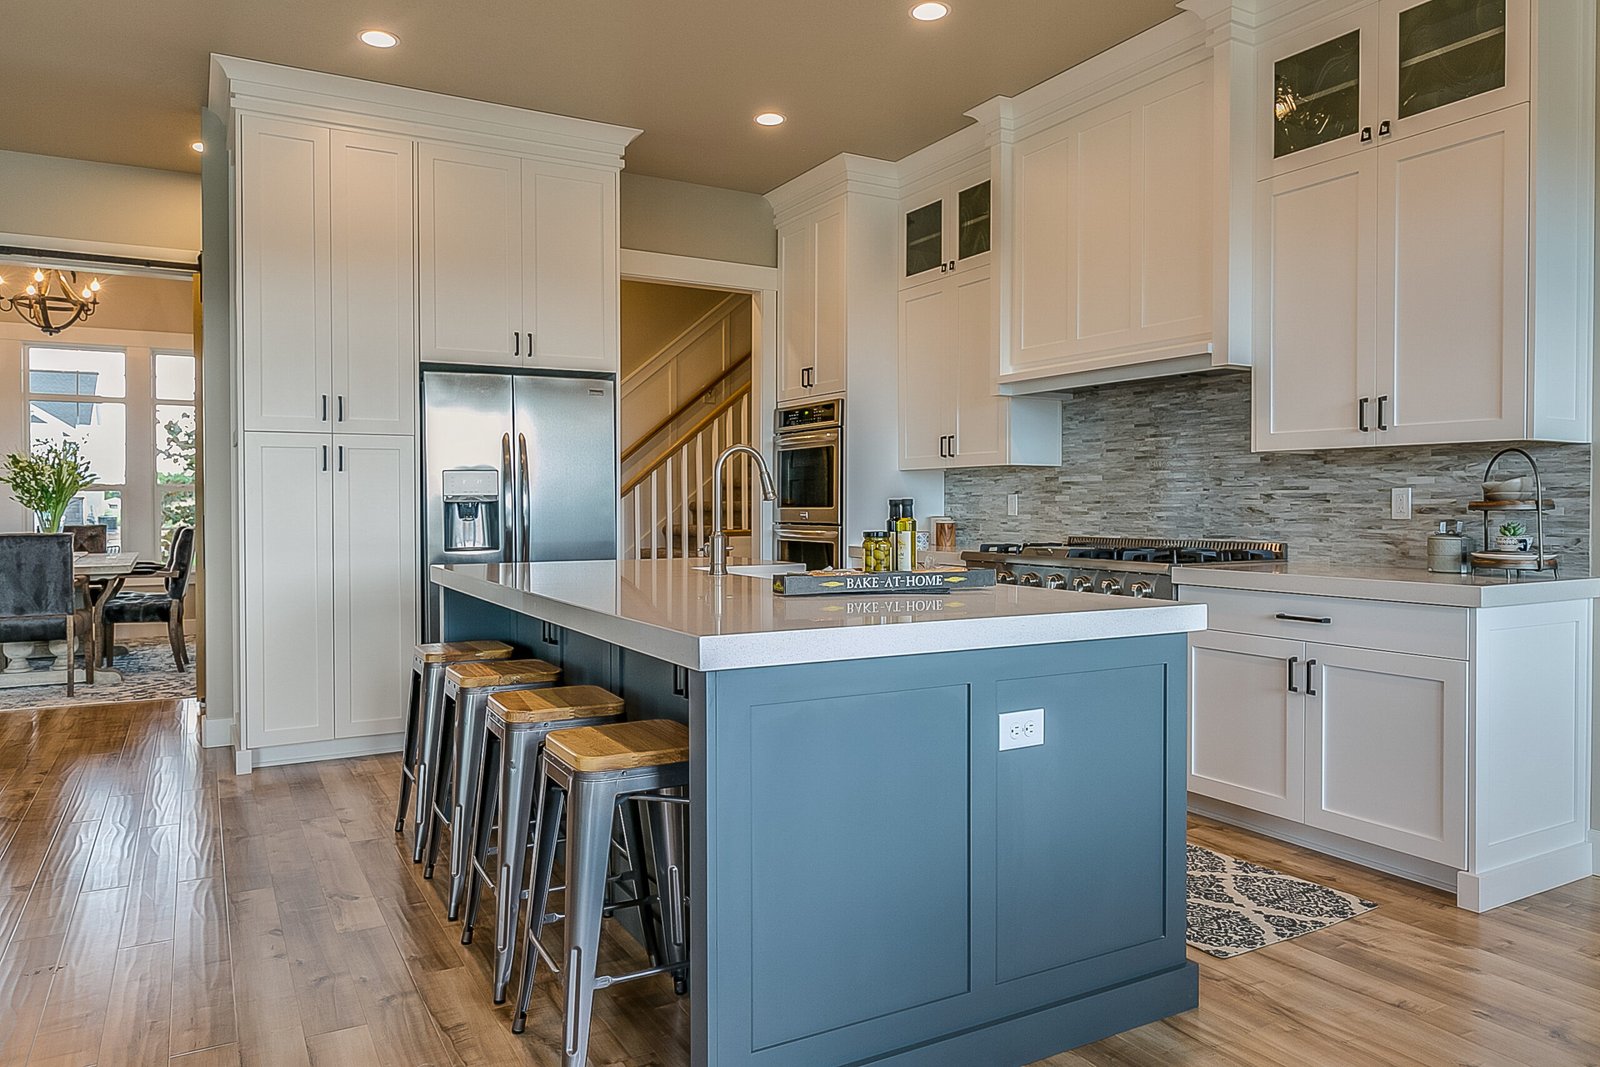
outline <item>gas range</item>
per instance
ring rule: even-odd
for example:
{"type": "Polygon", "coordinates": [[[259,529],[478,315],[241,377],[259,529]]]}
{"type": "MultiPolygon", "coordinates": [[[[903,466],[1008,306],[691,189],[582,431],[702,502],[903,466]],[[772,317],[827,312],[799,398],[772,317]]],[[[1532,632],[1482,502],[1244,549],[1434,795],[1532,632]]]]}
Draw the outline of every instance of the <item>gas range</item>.
{"type": "Polygon", "coordinates": [[[981,544],[979,551],[961,554],[968,566],[995,568],[998,583],[1166,600],[1176,599],[1170,571],[1177,566],[1220,567],[1286,560],[1288,546],[1281,542],[1209,539],[1193,540],[1073,536],[1062,542],[981,544]]]}

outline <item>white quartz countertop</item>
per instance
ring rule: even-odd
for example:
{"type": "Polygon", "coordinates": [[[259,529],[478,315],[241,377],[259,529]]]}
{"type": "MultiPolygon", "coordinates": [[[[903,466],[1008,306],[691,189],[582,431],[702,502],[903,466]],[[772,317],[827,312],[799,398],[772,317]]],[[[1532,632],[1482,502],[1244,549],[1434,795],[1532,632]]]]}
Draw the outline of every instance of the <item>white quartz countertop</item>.
{"type": "Polygon", "coordinates": [[[1205,606],[1008,586],[921,595],[781,597],[774,594],[770,577],[710,576],[693,560],[631,560],[433,566],[430,575],[437,585],[700,672],[1193,632],[1206,628],[1205,606]]]}
{"type": "Polygon", "coordinates": [[[1222,567],[1179,567],[1172,572],[1174,584],[1181,586],[1332,596],[1394,602],[1478,608],[1545,603],[1600,597],[1600,578],[1578,577],[1556,579],[1535,575],[1514,579],[1492,574],[1457,575],[1432,573],[1421,567],[1416,568],[1339,565],[1291,560],[1285,563],[1257,564],[1222,567]]]}

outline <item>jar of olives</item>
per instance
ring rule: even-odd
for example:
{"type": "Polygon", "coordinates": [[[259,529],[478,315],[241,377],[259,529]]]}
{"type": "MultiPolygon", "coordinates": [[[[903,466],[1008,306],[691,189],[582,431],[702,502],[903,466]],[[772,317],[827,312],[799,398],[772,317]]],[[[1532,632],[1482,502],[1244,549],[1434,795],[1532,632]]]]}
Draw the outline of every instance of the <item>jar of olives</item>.
{"type": "Polygon", "coordinates": [[[893,567],[892,539],[887,532],[877,531],[868,531],[863,534],[863,570],[874,573],[891,571],[893,567]]]}

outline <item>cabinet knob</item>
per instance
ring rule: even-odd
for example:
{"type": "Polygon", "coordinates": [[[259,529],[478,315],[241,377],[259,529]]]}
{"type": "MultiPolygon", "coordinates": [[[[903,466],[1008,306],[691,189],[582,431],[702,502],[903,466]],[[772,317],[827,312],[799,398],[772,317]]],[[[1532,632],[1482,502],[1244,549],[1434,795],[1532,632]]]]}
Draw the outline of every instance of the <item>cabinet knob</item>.
{"type": "Polygon", "coordinates": [[[1380,137],[1389,137],[1392,131],[1390,120],[1386,120],[1381,121],[1378,132],[1380,137]]]}
{"type": "Polygon", "coordinates": [[[1363,126],[1360,132],[1359,139],[1361,143],[1367,143],[1373,140],[1373,132],[1371,126],[1363,126]]]}

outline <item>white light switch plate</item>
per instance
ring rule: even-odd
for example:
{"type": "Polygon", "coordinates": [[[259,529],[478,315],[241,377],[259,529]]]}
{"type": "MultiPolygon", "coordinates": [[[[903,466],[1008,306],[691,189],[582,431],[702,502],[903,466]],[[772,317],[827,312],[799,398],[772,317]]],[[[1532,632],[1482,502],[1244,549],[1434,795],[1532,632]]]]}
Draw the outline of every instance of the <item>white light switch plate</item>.
{"type": "Polygon", "coordinates": [[[1040,708],[999,714],[1000,733],[999,751],[1044,745],[1044,710],[1040,708]]]}

